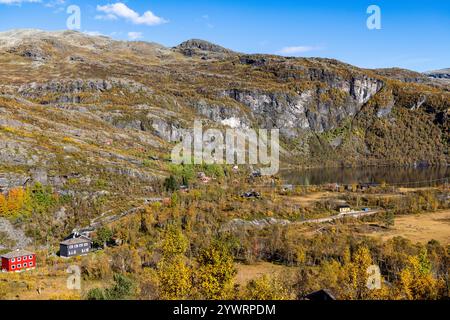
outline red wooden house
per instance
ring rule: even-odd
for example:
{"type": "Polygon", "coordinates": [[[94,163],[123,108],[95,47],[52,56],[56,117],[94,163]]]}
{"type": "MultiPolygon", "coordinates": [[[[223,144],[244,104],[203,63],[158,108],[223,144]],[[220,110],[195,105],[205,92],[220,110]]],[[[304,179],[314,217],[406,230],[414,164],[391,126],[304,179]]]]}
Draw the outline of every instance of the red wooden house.
{"type": "Polygon", "coordinates": [[[36,265],[36,254],[25,250],[15,250],[1,256],[1,268],[3,272],[17,272],[34,269],[36,265]]]}

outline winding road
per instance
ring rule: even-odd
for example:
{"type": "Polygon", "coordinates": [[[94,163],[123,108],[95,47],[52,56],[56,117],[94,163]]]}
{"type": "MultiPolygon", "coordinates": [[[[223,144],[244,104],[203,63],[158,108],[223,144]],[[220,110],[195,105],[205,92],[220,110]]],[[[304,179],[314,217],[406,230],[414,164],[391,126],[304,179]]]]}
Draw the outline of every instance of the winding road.
{"type": "Polygon", "coordinates": [[[359,218],[361,217],[374,215],[380,212],[381,212],[381,210],[375,209],[367,211],[352,211],[347,213],[329,217],[316,219],[312,219],[301,221],[299,221],[293,222],[298,224],[315,223],[321,223],[330,222],[336,220],[343,219],[348,217],[355,218],[359,218]]]}

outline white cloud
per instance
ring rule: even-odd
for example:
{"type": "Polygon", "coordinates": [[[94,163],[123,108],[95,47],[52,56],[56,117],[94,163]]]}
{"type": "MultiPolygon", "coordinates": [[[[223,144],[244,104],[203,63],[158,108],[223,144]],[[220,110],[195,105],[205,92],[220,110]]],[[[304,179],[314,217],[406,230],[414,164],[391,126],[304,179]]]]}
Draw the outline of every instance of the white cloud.
{"type": "Polygon", "coordinates": [[[142,38],[143,36],[142,32],[128,32],[128,38],[131,40],[136,40],[142,38]]]}
{"type": "Polygon", "coordinates": [[[208,14],[203,14],[201,18],[206,22],[206,26],[209,28],[214,28],[214,25],[213,24],[209,22],[210,18],[208,14]]]}
{"type": "Polygon", "coordinates": [[[51,1],[50,1],[44,4],[45,7],[52,8],[65,5],[65,0],[53,0],[51,1]]]}
{"type": "Polygon", "coordinates": [[[322,49],[322,47],[314,46],[291,46],[289,47],[285,47],[280,50],[277,52],[278,54],[287,55],[294,55],[308,52],[313,51],[317,51],[322,49]]]}
{"type": "Polygon", "coordinates": [[[42,1],[40,0],[0,0],[0,4],[13,5],[19,5],[23,3],[39,3],[42,1]]]}
{"type": "Polygon", "coordinates": [[[117,20],[118,18],[118,17],[112,14],[109,14],[105,15],[96,15],[95,18],[97,20],[117,20]]]}
{"type": "Polygon", "coordinates": [[[90,36],[103,36],[103,34],[101,32],[97,31],[84,31],[83,33],[90,36]]]}
{"type": "Polygon", "coordinates": [[[163,24],[169,22],[163,18],[157,16],[150,11],[146,11],[144,14],[140,15],[135,11],[126,6],[125,4],[119,2],[114,4],[108,4],[103,6],[97,5],[97,11],[103,12],[105,15],[99,15],[94,18],[98,19],[115,20],[119,18],[122,18],[132,22],[132,23],[137,24],[149,25],[150,26],[163,24]]]}

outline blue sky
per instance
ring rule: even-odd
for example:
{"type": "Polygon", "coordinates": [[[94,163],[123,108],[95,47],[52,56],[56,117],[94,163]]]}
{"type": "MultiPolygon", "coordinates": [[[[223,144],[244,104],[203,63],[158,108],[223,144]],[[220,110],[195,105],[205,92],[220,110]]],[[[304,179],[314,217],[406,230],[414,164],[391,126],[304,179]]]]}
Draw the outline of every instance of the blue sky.
{"type": "Polygon", "coordinates": [[[71,5],[78,5],[81,11],[81,32],[100,33],[121,40],[140,40],[157,42],[170,47],[191,38],[201,38],[240,52],[253,53],[270,53],[297,56],[313,56],[333,58],[362,67],[373,68],[394,66],[420,71],[424,71],[450,67],[450,0],[357,0],[347,1],[313,0],[278,1],[268,0],[191,0],[152,0],[148,1],[127,0],[0,0],[0,31],[16,28],[35,28],[47,30],[66,30],[67,8],[71,5]],[[366,20],[371,15],[366,12],[369,5],[377,5],[381,10],[381,30],[368,30],[366,20]]]}

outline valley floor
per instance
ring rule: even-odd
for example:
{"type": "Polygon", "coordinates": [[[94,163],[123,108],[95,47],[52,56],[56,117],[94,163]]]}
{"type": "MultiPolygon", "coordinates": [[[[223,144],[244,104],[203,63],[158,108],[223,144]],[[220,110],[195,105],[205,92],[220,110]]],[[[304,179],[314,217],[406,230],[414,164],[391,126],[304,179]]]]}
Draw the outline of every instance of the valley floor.
{"type": "Polygon", "coordinates": [[[444,211],[425,213],[414,215],[401,216],[395,219],[395,224],[389,230],[368,234],[371,235],[381,237],[383,241],[398,236],[406,238],[414,242],[426,243],[433,239],[439,241],[442,245],[446,245],[450,244],[450,210],[444,210],[444,211]]]}
{"type": "MultiPolygon", "coordinates": [[[[332,192],[321,189],[305,191],[294,191],[290,194],[283,193],[279,194],[272,190],[263,194],[263,198],[254,200],[232,199],[227,201],[231,203],[237,202],[236,208],[241,211],[248,206],[257,207],[271,206],[286,210],[290,205],[294,208],[304,208],[305,212],[334,215],[338,212],[327,209],[330,203],[348,202],[353,209],[367,207],[385,209],[373,216],[355,219],[351,218],[317,224],[288,224],[285,229],[268,226],[258,230],[247,229],[247,232],[260,232],[261,237],[265,234],[271,238],[275,232],[287,231],[285,235],[280,233],[280,239],[270,238],[274,246],[279,241],[280,247],[273,251],[278,253],[278,258],[269,258],[260,251],[244,263],[241,256],[230,263],[237,269],[231,282],[243,292],[253,285],[260,286],[272,285],[270,281],[258,283],[261,278],[274,279],[293,279],[303,271],[311,273],[311,277],[315,278],[322,270],[320,264],[310,259],[305,263],[296,264],[302,252],[310,251],[309,256],[328,259],[332,254],[326,244],[321,248],[321,242],[338,233],[346,234],[357,239],[361,236],[367,236],[377,241],[380,245],[384,245],[395,237],[401,237],[409,240],[413,244],[419,243],[425,246],[431,240],[437,240],[443,246],[450,246],[450,209],[413,209],[401,207],[406,203],[411,204],[411,208],[415,208],[415,200],[423,206],[431,204],[434,198],[426,198],[428,192],[442,192],[446,199],[447,189],[377,189],[371,193],[349,192],[332,192]],[[303,247],[291,247],[297,243],[289,240],[294,233],[301,240],[312,241],[310,247],[305,243],[303,247]],[[395,213],[390,224],[383,217],[388,206],[395,213]],[[291,253],[282,251],[290,246],[291,253]],[[289,256],[297,258],[287,260],[289,256]],[[250,284],[255,280],[258,284],[250,284]]],[[[96,275],[96,280],[86,279],[83,273],[81,282],[82,290],[69,290],[66,285],[70,275],[66,270],[70,265],[78,265],[85,269],[93,269],[88,274],[109,270],[104,264],[111,260],[113,249],[116,258],[132,259],[128,251],[129,247],[122,248],[118,246],[84,256],[66,260],[42,251],[37,270],[21,273],[0,273],[0,299],[41,300],[56,299],[84,299],[91,288],[107,288],[113,284],[112,276],[96,275]]],[[[151,267],[139,268],[138,274],[127,270],[127,274],[138,279],[145,279],[144,275],[153,272],[151,267]]],[[[133,213],[122,217],[111,223],[127,225],[125,221],[132,221],[140,216],[133,213]]],[[[151,299],[152,295],[143,294],[140,299],[151,299]]],[[[291,222],[299,218],[294,215],[291,222]]],[[[143,285],[140,292],[147,290],[143,285]]],[[[149,291],[154,290],[150,284],[149,291]]],[[[250,244],[250,248],[258,247],[250,244]]]]}

